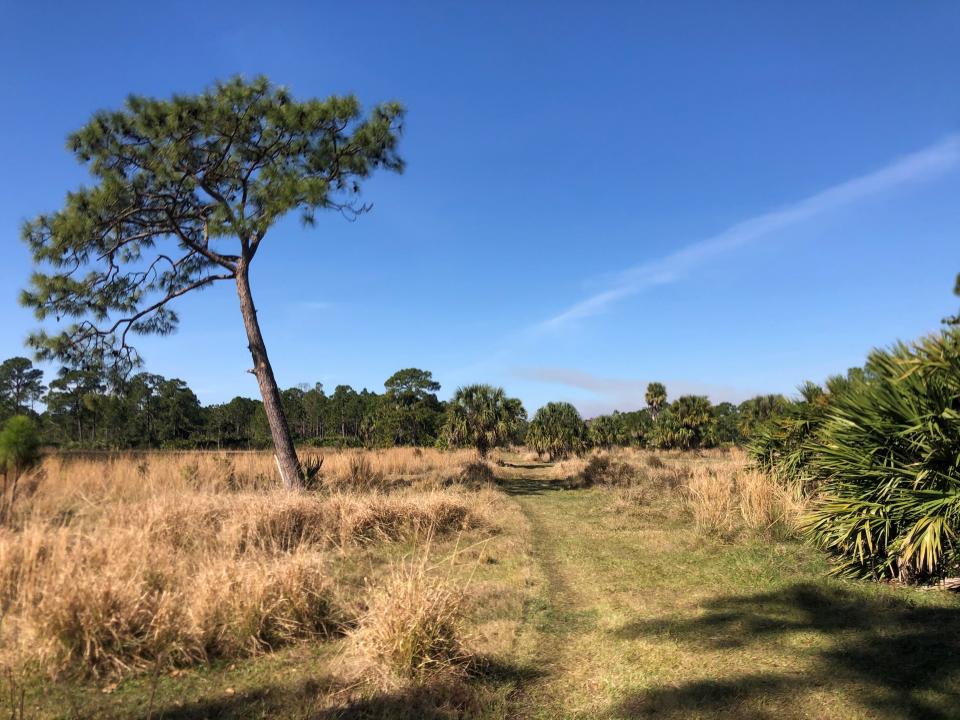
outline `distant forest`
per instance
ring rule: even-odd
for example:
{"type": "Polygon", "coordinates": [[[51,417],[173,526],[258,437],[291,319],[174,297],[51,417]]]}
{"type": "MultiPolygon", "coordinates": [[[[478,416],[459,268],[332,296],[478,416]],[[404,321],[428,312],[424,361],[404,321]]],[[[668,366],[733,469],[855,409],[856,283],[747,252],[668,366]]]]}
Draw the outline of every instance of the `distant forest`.
{"type": "MultiPolygon", "coordinates": [[[[0,423],[16,413],[34,417],[40,429],[45,444],[62,448],[109,449],[161,448],[168,449],[257,449],[271,446],[270,432],[262,401],[238,396],[226,403],[202,405],[185,381],[144,372],[116,381],[94,370],[63,368],[47,383],[42,372],[28,358],[13,357],[0,364],[0,423]]],[[[444,447],[451,441],[444,431],[449,405],[436,397],[441,387],[427,370],[409,368],[398,371],[385,381],[383,393],[338,384],[331,392],[320,383],[299,385],[282,391],[283,409],[298,444],[347,447],[432,446],[444,447]]],[[[714,405],[704,396],[683,396],[667,403],[666,387],[651,382],[647,407],[584,420],[564,402],[567,412],[561,415],[579,442],[573,449],[627,445],[685,449],[737,443],[750,436],[752,428],[790,401],[778,395],[761,396],[737,405],[726,403],[714,405]]],[[[517,401],[519,417],[510,438],[517,444],[525,442],[528,424],[526,411],[517,401]]]]}

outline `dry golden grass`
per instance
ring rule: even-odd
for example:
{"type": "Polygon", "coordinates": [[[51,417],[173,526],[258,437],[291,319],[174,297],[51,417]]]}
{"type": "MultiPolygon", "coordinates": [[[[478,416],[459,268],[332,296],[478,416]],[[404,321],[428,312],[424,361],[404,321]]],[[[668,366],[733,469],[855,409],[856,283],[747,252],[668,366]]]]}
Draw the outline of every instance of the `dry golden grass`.
{"type": "MultiPolygon", "coordinates": [[[[30,499],[15,510],[19,516],[31,511],[49,517],[58,513],[84,512],[94,505],[113,502],[129,502],[168,493],[201,492],[219,493],[245,491],[254,492],[274,490],[277,486],[275,460],[270,452],[175,452],[158,451],[114,454],[49,455],[34,475],[41,478],[42,492],[32,492],[28,487],[23,494],[30,499]]],[[[456,476],[465,464],[475,461],[476,452],[468,450],[445,451],[406,447],[370,451],[353,449],[337,450],[302,449],[300,455],[304,462],[323,460],[320,483],[330,489],[384,489],[384,485],[427,483],[456,476]]]]}
{"type": "Polygon", "coordinates": [[[95,676],[120,675],[155,667],[254,654],[288,643],[340,633],[351,621],[352,604],[341,600],[330,558],[358,546],[494,528],[503,497],[490,489],[439,488],[436,476],[460,477],[474,454],[401,449],[362,456],[355,452],[335,453],[323,463],[328,477],[357,476],[362,489],[346,492],[344,482],[337,481],[338,490],[318,493],[288,493],[276,488],[269,455],[187,453],[119,456],[106,460],[46,458],[36,487],[17,509],[14,527],[0,530],[0,603],[5,615],[0,631],[0,651],[9,666],[36,666],[52,673],[69,670],[95,676]],[[402,475],[434,479],[383,493],[370,477],[394,481],[402,475]]]}
{"type": "Polygon", "coordinates": [[[395,567],[383,582],[371,589],[368,595],[368,607],[351,636],[355,658],[360,664],[361,673],[378,686],[385,689],[411,681],[419,683],[463,674],[472,657],[464,642],[464,599],[463,588],[429,570],[425,556],[418,560],[403,563],[395,567]]]}
{"type": "Polygon", "coordinates": [[[692,513],[697,529],[702,532],[722,534],[733,528],[734,482],[733,474],[727,471],[717,471],[703,467],[696,467],[684,488],[688,506],[692,513]]]}
{"type": "Polygon", "coordinates": [[[791,532],[795,529],[797,521],[804,510],[803,501],[768,475],[749,467],[745,454],[738,449],[730,452],[723,462],[692,466],[690,477],[684,483],[684,496],[698,529],[706,533],[722,535],[739,528],[757,531],[767,531],[778,528],[791,532]]]}
{"type": "Polygon", "coordinates": [[[614,448],[594,452],[556,464],[553,475],[569,478],[573,487],[604,487],[612,489],[613,510],[632,513],[648,502],[678,490],[698,530],[706,534],[724,536],[742,530],[759,531],[778,530],[793,531],[804,508],[803,501],[772,478],[752,468],[745,453],[739,449],[716,449],[688,453],[655,451],[632,448],[614,448]]]}

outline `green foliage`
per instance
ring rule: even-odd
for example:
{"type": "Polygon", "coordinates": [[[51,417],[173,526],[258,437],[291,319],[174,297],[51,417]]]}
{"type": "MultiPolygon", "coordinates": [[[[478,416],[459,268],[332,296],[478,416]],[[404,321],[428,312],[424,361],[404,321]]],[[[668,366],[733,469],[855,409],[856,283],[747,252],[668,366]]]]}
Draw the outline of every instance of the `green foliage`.
{"type": "Polygon", "coordinates": [[[839,571],[871,576],[916,579],[958,569],[957,533],[960,529],[960,331],[955,330],[924,339],[911,346],[899,344],[890,350],[872,352],[863,373],[850,379],[845,390],[831,399],[829,412],[818,434],[819,443],[811,461],[814,471],[822,480],[822,493],[806,527],[812,539],[839,558],[839,571]]]}
{"type": "Polygon", "coordinates": [[[0,366],[0,418],[10,414],[21,413],[40,399],[45,389],[42,383],[43,375],[42,370],[33,367],[32,363],[28,358],[20,357],[15,357],[5,360],[0,366]]]}
{"type": "MultiPolygon", "coordinates": [[[[272,442],[269,424],[261,401],[238,396],[226,403],[201,406],[195,394],[183,381],[143,372],[124,379],[111,378],[92,369],[61,368],[43,399],[47,409],[38,417],[44,441],[57,446],[112,449],[160,447],[249,448],[268,447],[272,442]]],[[[365,389],[358,392],[348,385],[339,385],[329,397],[320,383],[298,385],[279,393],[285,416],[296,440],[319,446],[358,447],[362,446],[435,445],[442,434],[445,407],[433,391],[440,388],[429,371],[416,370],[420,381],[397,383],[405,370],[388,379],[388,391],[381,395],[365,389]]],[[[522,442],[526,416],[519,399],[506,398],[509,414],[516,419],[510,429],[509,442],[522,442]]]]}
{"type": "Polygon", "coordinates": [[[434,380],[431,372],[415,368],[406,368],[395,373],[384,382],[386,392],[379,403],[369,434],[376,435],[380,445],[429,445],[434,443],[442,425],[443,408],[436,395],[442,386],[434,380]]]}
{"type": "Polygon", "coordinates": [[[130,96],[122,110],[99,112],[68,140],[69,147],[90,172],[94,184],[69,193],[61,210],[26,222],[22,232],[38,267],[21,299],[42,320],[50,316],[77,320],[63,331],[51,336],[40,330],[29,341],[42,357],[60,359],[75,367],[131,365],[140,359],[127,340],[136,335],[172,333],[179,321],[169,302],[219,281],[243,277],[272,225],[288,213],[299,210],[305,222],[312,222],[317,210],[332,209],[354,216],[370,208],[357,202],[361,181],[379,167],[399,171],[404,166],[396,151],[404,109],[397,103],[378,105],[365,116],[353,95],[300,101],[262,77],[248,82],[239,78],[218,84],[199,95],[175,96],[167,100],[130,96]]]}
{"type": "Polygon", "coordinates": [[[449,446],[474,446],[482,458],[490,449],[507,444],[517,435],[518,429],[526,419],[526,412],[519,400],[508,398],[503,389],[481,384],[459,387],[448,404],[445,432],[449,446]]]}
{"type": "Polygon", "coordinates": [[[708,397],[687,395],[679,398],[658,416],[651,431],[650,444],[654,447],[665,449],[678,449],[687,450],[710,446],[714,438],[711,431],[713,419],[712,407],[708,397]]]}
{"type": "Polygon", "coordinates": [[[645,400],[651,412],[652,417],[655,419],[667,403],[667,391],[665,385],[659,382],[652,382],[648,384],[645,394],[645,400]]]}
{"type": "Polygon", "coordinates": [[[597,417],[588,422],[588,437],[592,447],[608,448],[617,445],[626,445],[629,441],[625,424],[620,413],[615,412],[611,415],[606,415],[597,417]]]}
{"type": "Polygon", "coordinates": [[[5,473],[11,473],[15,477],[35,463],[39,459],[40,443],[40,438],[36,425],[32,419],[23,415],[17,415],[7,420],[0,434],[0,463],[5,473]]]}
{"type": "Polygon", "coordinates": [[[739,413],[737,407],[729,402],[722,402],[711,409],[712,418],[710,427],[707,434],[706,444],[713,446],[730,445],[740,442],[742,437],[739,426],[739,413]]]}
{"type": "Polygon", "coordinates": [[[790,403],[784,396],[776,394],[757,396],[741,403],[739,407],[739,429],[741,436],[748,438],[752,436],[760,425],[783,410],[790,403]]]}
{"type": "Polygon", "coordinates": [[[552,460],[566,457],[571,453],[579,453],[586,449],[588,442],[587,428],[579,413],[573,405],[566,402],[550,402],[537,411],[529,425],[527,433],[527,443],[539,453],[547,453],[552,460]]]}
{"type": "Polygon", "coordinates": [[[647,443],[648,437],[653,424],[653,417],[648,409],[641,409],[641,410],[619,413],[619,418],[622,424],[623,430],[622,444],[629,445],[643,446],[647,443]]]}
{"type": "MultiPolygon", "coordinates": [[[[960,313],[946,318],[944,320],[944,324],[955,326],[960,325],[960,313]]],[[[960,274],[958,274],[956,280],[954,290],[954,295],[960,296],[960,274]]]]}
{"type": "Polygon", "coordinates": [[[834,376],[827,380],[826,389],[808,381],[799,388],[799,400],[778,404],[773,413],[765,420],[754,425],[752,437],[747,438],[746,448],[757,466],[800,493],[810,494],[817,488],[818,480],[812,461],[820,445],[819,432],[835,399],[849,388],[851,383],[863,377],[862,369],[854,368],[849,371],[847,376],[834,376]]]}

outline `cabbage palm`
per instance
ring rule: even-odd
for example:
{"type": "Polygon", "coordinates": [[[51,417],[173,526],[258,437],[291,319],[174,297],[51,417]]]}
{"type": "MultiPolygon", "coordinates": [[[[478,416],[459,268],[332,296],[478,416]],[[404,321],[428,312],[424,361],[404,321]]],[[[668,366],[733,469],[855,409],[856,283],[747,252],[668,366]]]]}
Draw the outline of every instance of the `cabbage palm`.
{"type": "Polygon", "coordinates": [[[666,404],[667,400],[667,391],[664,384],[657,382],[652,382],[648,384],[645,395],[645,401],[650,409],[651,417],[655,420],[666,404]]]}
{"type": "Polygon", "coordinates": [[[525,420],[526,413],[518,399],[507,397],[503,389],[484,384],[476,384],[458,388],[447,408],[446,436],[449,443],[458,446],[471,445],[475,447],[480,457],[484,459],[491,448],[507,444],[517,432],[518,424],[525,420]]]}
{"type": "Polygon", "coordinates": [[[654,424],[651,436],[651,445],[662,449],[677,448],[686,450],[699,448],[709,444],[713,417],[711,403],[706,396],[687,395],[679,398],[660,416],[654,424]]]}
{"type": "Polygon", "coordinates": [[[587,428],[579,413],[572,404],[565,402],[552,402],[539,409],[530,423],[527,435],[527,443],[539,453],[545,453],[553,460],[564,458],[572,452],[580,452],[587,447],[587,428]]]}
{"type": "Polygon", "coordinates": [[[623,421],[618,412],[611,415],[604,415],[597,417],[590,421],[588,429],[588,436],[591,444],[595,447],[608,448],[612,446],[626,444],[627,440],[623,421]]]}
{"type": "Polygon", "coordinates": [[[739,406],[740,430],[743,437],[751,438],[759,425],[782,412],[790,403],[784,396],[777,394],[757,396],[745,401],[739,406]]]}

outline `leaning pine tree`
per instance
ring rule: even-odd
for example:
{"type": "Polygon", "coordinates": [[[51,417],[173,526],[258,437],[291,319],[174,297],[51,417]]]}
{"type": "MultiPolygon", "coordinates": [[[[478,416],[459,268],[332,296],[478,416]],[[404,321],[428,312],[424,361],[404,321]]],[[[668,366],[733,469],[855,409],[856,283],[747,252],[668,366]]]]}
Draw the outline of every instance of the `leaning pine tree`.
{"type": "Polygon", "coordinates": [[[172,333],[179,319],[170,304],[178,298],[225,280],[235,283],[256,377],[268,418],[282,482],[290,489],[299,485],[301,472],[257,316],[250,284],[250,267],[271,227],[290,211],[299,211],[309,225],[318,210],[332,209],[352,218],[370,209],[358,201],[360,182],[379,167],[401,172],[403,164],[396,152],[404,110],[397,102],[378,105],[365,117],[354,96],[297,101],[285,90],[260,77],[250,82],[240,79],[219,83],[203,94],[162,100],[131,96],[122,110],[97,113],[88,124],[69,138],[69,148],[88,166],[95,183],[69,194],[62,210],[27,222],[22,232],[38,267],[21,299],[40,319],[70,317],[75,321],[57,334],[35,333],[29,340],[42,359],[57,359],[74,366],[130,368],[140,361],[130,342],[135,335],[172,333]]]}

